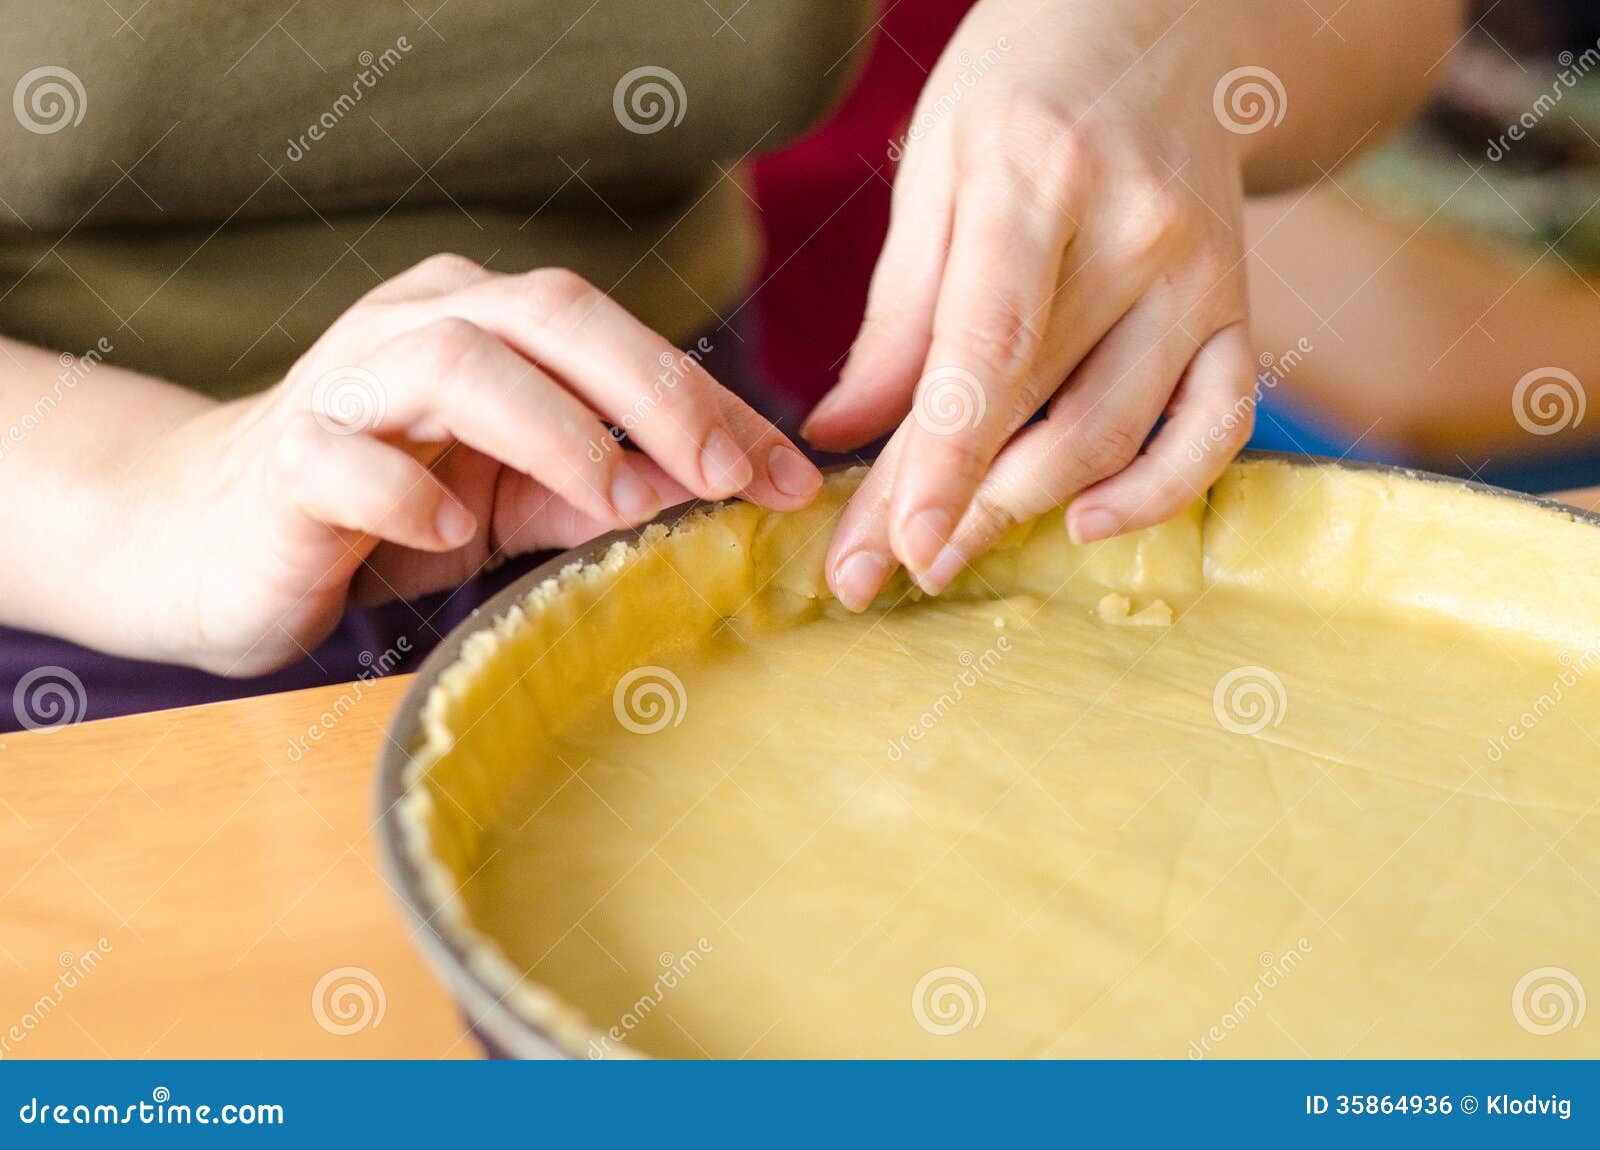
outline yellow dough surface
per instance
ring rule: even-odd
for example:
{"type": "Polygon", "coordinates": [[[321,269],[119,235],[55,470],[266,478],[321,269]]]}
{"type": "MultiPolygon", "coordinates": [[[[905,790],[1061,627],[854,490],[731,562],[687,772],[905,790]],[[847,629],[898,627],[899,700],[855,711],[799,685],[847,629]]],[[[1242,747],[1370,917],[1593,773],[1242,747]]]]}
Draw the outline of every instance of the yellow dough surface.
{"type": "Polygon", "coordinates": [[[1052,515],[1021,529],[936,600],[895,583],[865,616],[843,612],[820,583],[821,547],[851,480],[835,480],[818,509],[784,519],[741,507],[716,512],[549,584],[467,655],[430,704],[434,754],[420,757],[415,845],[432,859],[446,927],[473,942],[516,1010],[578,1056],[1242,1057],[1597,1056],[1600,1020],[1582,1018],[1600,966],[1600,529],[1548,510],[1391,475],[1261,463],[1239,465],[1187,516],[1136,538],[1078,549],[1052,515]]]}

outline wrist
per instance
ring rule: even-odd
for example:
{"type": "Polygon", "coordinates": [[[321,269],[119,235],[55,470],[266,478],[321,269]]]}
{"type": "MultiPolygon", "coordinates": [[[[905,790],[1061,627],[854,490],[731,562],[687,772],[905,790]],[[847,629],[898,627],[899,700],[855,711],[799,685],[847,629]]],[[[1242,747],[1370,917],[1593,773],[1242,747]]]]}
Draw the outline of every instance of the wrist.
{"type": "Polygon", "coordinates": [[[109,650],[152,661],[195,665],[207,647],[202,614],[208,550],[215,545],[216,523],[227,514],[221,506],[226,449],[239,422],[238,404],[210,405],[196,410],[146,443],[134,458],[124,461],[106,480],[116,494],[101,503],[104,562],[97,563],[103,585],[96,589],[96,601],[117,605],[108,618],[114,632],[101,644],[109,650]]]}

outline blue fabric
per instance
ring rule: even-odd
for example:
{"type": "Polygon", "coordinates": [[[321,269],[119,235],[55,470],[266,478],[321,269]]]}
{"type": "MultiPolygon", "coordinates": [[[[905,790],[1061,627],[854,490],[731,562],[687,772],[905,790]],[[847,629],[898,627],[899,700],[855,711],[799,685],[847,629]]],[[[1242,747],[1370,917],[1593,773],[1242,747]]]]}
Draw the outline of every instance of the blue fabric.
{"type": "Polygon", "coordinates": [[[1369,437],[1359,439],[1284,394],[1282,389],[1260,388],[1255,428],[1249,444],[1250,448],[1372,461],[1435,471],[1519,491],[1538,493],[1600,485],[1600,451],[1561,452],[1553,450],[1540,457],[1477,459],[1471,457],[1445,464],[1411,458],[1402,453],[1386,451],[1369,437]]]}
{"type": "Polygon", "coordinates": [[[1256,426],[1248,446],[1255,449],[1366,460],[1388,463],[1402,463],[1406,461],[1378,449],[1370,440],[1357,441],[1303,406],[1293,403],[1279,391],[1259,387],[1256,414],[1256,426]]]}

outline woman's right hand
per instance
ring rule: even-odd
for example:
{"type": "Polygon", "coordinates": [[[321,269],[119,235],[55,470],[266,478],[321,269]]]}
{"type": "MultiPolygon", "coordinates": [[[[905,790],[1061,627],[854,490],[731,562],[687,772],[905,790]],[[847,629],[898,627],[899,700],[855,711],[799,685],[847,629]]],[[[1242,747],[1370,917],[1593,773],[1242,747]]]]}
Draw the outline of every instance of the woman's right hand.
{"type": "Polygon", "coordinates": [[[405,598],[452,586],[503,558],[539,549],[571,546],[607,530],[645,522],[676,501],[740,495],[770,509],[793,510],[810,503],[822,476],[782,433],[712,379],[699,364],[574,273],[551,269],[516,275],[494,274],[460,257],[436,256],[388,281],[349,308],[270,392],[209,409],[179,426],[136,465],[128,532],[156,590],[147,635],[125,644],[153,657],[237,676],[261,674],[301,658],[334,629],[349,602],[405,598]],[[625,450],[607,425],[624,429],[639,451],[625,450]]]}

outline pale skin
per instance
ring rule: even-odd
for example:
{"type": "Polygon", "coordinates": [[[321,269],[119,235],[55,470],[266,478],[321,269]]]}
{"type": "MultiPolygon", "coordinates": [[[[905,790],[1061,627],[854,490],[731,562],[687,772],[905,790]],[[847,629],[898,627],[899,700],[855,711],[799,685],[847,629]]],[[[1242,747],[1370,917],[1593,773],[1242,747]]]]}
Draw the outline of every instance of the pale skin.
{"type": "MultiPolygon", "coordinates": [[[[389,280],[346,311],[274,389],[223,405],[167,384],[101,365],[0,467],[0,528],[8,538],[35,541],[30,564],[0,564],[0,618],[117,654],[188,664],[225,675],[252,676],[298,660],[334,628],[350,602],[414,596],[460,583],[495,557],[575,544],[607,530],[648,521],[664,507],[691,498],[743,497],[779,511],[804,507],[821,486],[821,476],[782,434],[608,297],[570,272],[548,270],[513,276],[492,274],[458,257],[442,255],[389,280]],[[601,421],[629,426],[643,453],[623,452],[601,421]],[[341,393],[360,410],[342,413],[341,393]]],[[[61,369],[54,356],[12,343],[2,421],[14,425],[61,369]]]]}
{"type": "Polygon", "coordinates": [[[1252,325],[1261,349],[1285,349],[1306,336],[1314,346],[1282,386],[1366,444],[1392,447],[1423,466],[1455,471],[1556,452],[1591,451],[1600,440],[1600,422],[1592,414],[1549,435],[1535,435],[1518,422],[1514,386],[1526,373],[1550,366],[1568,370],[1592,391],[1600,375],[1600,350],[1593,336],[1600,319],[1600,296],[1592,273],[1538,243],[1517,244],[1476,234],[1444,220],[1387,216],[1379,205],[1358,205],[1332,186],[1251,203],[1246,212],[1247,233],[1255,237],[1251,261],[1252,325]],[[1337,262],[1318,258],[1329,249],[1341,253],[1337,262]]]}
{"type": "MultiPolygon", "coordinates": [[[[1426,72],[1458,34],[1453,0],[1392,2],[1348,0],[1329,33],[1305,3],[980,0],[928,83],[932,101],[1003,37],[1009,45],[994,69],[909,144],[896,185],[894,219],[863,334],[837,388],[806,426],[813,442],[840,449],[898,430],[845,516],[829,555],[828,580],[846,606],[864,607],[899,562],[935,591],[1012,523],[1069,501],[1072,534],[1089,540],[1159,522],[1202,492],[1250,430],[1235,419],[1229,442],[1192,465],[1183,444],[1210,429],[1253,384],[1239,218],[1245,193],[1309,179],[1381,127],[1397,127],[1427,90],[1426,72]],[[1244,136],[1226,130],[1211,109],[1218,79],[1245,64],[1281,75],[1289,100],[1283,124],[1244,136]],[[933,434],[911,417],[918,378],[952,366],[981,381],[987,416],[955,434],[933,434]],[[1163,411],[1170,421],[1143,455],[1138,448],[1163,411]],[[1049,417],[1020,431],[1041,405],[1049,417]]],[[[0,566],[0,621],[120,654],[251,676],[294,662],[330,632],[350,604],[454,586],[499,556],[570,545],[686,498],[740,496],[781,511],[808,505],[822,479],[781,434],[691,362],[663,388],[673,348],[593,287],[559,269],[498,276],[454,257],[436,257],[389,281],[350,308],[272,390],[223,405],[167,383],[102,365],[0,465],[0,530],[26,558],[0,566]],[[352,368],[379,384],[381,418],[347,422],[321,383],[352,368]],[[638,453],[616,449],[604,426],[627,422],[638,453]]],[[[61,372],[55,354],[6,341],[0,360],[0,427],[22,420],[61,372]]]]}
{"type": "Polygon", "coordinates": [[[1241,221],[1245,194],[1304,182],[1405,121],[1430,88],[1428,75],[1460,33],[1457,3],[1356,0],[1340,6],[1331,30],[1310,4],[1225,0],[1122,4],[983,0],[966,19],[928,83],[897,178],[890,234],[874,279],[866,323],[836,386],[804,428],[811,442],[837,451],[894,433],[848,511],[829,554],[827,578],[841,602],[864,608],[898,564],[934,594],[1013,524],[1071,501],[1066,526],[1086,543],[1164,520],[1200,495],[1250,435],[1250,420],[1234,418],[1197,461],[1187,445],[1208,436],[1254,387],[1241,221]],[[1218,81],[1238,68],[1267,69],[1284,90],[1266,97],[1282,123],[1232,132],[1213,107],[1218,81]],[[997,60],[952,103],[946,96],[985,58],[997,60]],[[1146,449],[1140,448],[1163,413],[1168,421],[1146,449]],[[1022,426],[1043,407],[1044,421],[1022,426]]]}

